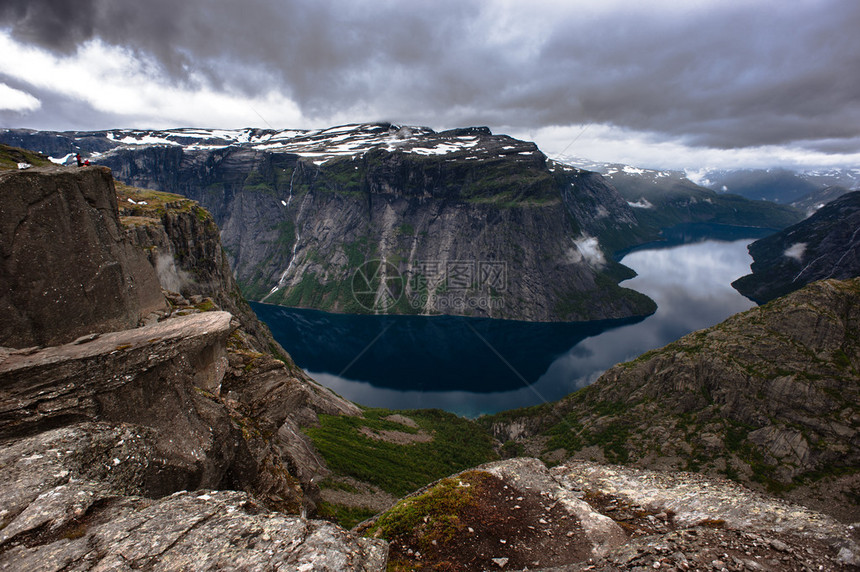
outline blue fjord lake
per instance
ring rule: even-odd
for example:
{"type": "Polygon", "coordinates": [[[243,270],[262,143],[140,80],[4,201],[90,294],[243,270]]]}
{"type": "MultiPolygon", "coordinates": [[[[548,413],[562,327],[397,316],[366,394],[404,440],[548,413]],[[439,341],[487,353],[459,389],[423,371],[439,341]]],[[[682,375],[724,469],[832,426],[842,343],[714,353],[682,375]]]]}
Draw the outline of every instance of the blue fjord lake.
{"type": "Polygon", "coordinates": [[[609,367],[671,342],[689,333],[715,324],[754,305],[729,286],[733,280],[749,272],[751,260],[746,248],[752,239],[726,241],[709,240],[672,246],[664,243],[630,251],[620,260],[639,275],[621,284],[650,296],[659,305],[655,314],[644,319],[581,323],[533,323],[447,316],[386,316],[346,315],[252,303],[253,309],[302,368],[320,383],[361,405],[398,409],[441,408],[468,417],[552,401],[593,382],[609,367]]]}

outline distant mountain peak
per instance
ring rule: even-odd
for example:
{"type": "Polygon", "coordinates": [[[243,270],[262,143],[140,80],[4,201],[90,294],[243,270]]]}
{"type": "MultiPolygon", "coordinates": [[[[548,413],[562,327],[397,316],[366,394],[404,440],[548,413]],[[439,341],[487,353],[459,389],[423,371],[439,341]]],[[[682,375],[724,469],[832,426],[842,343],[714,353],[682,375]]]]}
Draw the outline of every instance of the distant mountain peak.
{"type": "MultiPolygon", "coordinates": [[[[493,135],[488,127],[468,127],[437,132],[428,127],[402,125],[387,123],[356,123],[311,130],[246,128],[240,129],[177,128],[161,130],[133,129],[115,129],[91,132],[76,132],[72,143],[66,142],[58,153],[56,141],[45,141],[43,152],[52,156],[53,162],[64,163],[71,161],[76,152],[87,153],[96,158],[109,151],[121,148],[138,148],[148,146],[168,146],[181,148],[186,151],[210,151],[235,147],[263,152],[292,154],[312,159],[318,166],[336,157],[359,156],[374,150],[425,155],[451,155],[474,160],[499,157],[515,154],[543,156],[534,143],[517,140],[504,135],[493,135]]],[[[4,139],[15,141],[16,131],[26,133],[21,130],[6,130],[4,139]]]]}

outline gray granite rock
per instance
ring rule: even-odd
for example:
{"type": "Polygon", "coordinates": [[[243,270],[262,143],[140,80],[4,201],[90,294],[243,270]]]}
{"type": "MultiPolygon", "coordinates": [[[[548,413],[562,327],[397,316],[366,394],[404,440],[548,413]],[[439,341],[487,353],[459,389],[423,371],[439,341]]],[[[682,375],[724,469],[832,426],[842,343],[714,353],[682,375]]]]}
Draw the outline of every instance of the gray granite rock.
{"type": "Polygon", "coordinates": [[[133,327],[148,313],[166,308],[157,276],[141,250],[127,241],[118,221],[116,196],[110,170],[93,166],[78,170],[45,168],[0,172],[0,309],[0,346],[19,347],[64,343],[91,332],[102,332],[133,327]]]}
{"type": "Polygon", "coordinates": [[[0,358],[0,437],[22,434],[60,423],[67,419],[101,419],[136,422],[143,419],[148,426],[161,420],[180,425],[186,407],[193,401],[193,386],[217,394],[227,366],[225,341],[230,331],[230,313],[210,312],[175,318],[144,327],[107,333],[95,338],[84,338],[73,343],[36,350],[8,351],[0,358]]]}
{"type": "Polygon", "coordinates": [[[226,491],[181,492],[158,500],[103,498],[99,505],[85,502],[93,497],[86,489],[71,490],[71,484],[68,491],[48,492],[56,498],[51,506],[34,503],[32,511],[43,521],[59,513],[62,517],[51,526],[42,525],[38,535],[5,535],[0,543],[0,570],[84,570],[91,571],[124,570],[236,570],[377,571],[386,569],[387,545],[382,541],[360,538],[330,523],[266,511],[245,493],[226,491]],[[74,522],[74,527],[66,526],[62,516],[74,522]]]}

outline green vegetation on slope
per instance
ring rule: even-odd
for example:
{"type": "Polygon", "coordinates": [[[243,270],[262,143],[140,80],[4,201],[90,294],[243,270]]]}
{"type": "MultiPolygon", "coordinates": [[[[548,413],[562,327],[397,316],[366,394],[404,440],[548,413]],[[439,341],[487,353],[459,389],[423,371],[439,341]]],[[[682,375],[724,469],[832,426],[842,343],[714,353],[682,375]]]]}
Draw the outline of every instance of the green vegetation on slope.
{"type": "Polygon", "coordinates": [[[398,572],[419,569],[436,569],[445,570],[460,569],[458,565],[452,562],[451,553],[468,533],[469,513],[481,512],[479,506],[490,493],[490,485],[499,480],[488,472],[472,470],[440,481],[424,492],[404,499],[380,516],[378,520],[362,532],[366,536],[383,538],[392,543],[393,550],[389,554],[388,570],[398,572]],[[418,554],[405,547],[418,548],[418,554]]]}
{"type": "Polygon", "coordinates": [[[470,421],[450,413],[435,409],[404,411],[395,411],[383,409],[366,409],[363,418],[320,415],[320,426],[305,428],[306,433],[321,453],[329,468],[338,476],[348,476],[373,485],[396,496],[400,496],[453,473],[495,459],[491,437],[470,421]],[[433,438],[427,441],[418,440],[402,444],[381,438],[370,438],[367,433],[378,433],[389,431],[416,435],[420,432],[433,438]],[[411,427],[385,418],[395,414],[407,416],[418,425],[411,427]]]}
{"type": "Polygon", "coordinates": [[[200,206],[197,202],[175,194],[130,186],[115,180],[115,186],[118,203],[118,207],[123,219],[130,217],[137,217],[143,219],[152,219],[160,224],[160,219],[169,212],[174,213],[192,213],[201,222],[216,225],[208,211],[200,206]]]}
{"type": "Polygon", "coordinates": [[[38,167],[51,165],[50,161],[43,155],[8,145],[0,144],[0,169],[18,169],[18,163],[26,163],[38,167]]]}
{"type": "Polygon", "coordinates": [[[653,208],[633,208],[637,219],[643,227],[657,230],[685,223],[695,222],[778,229],[794,224],[803,218],[803,213],[793,207],[760,200],[751,200],[738,195],[719,193],[706,189],[686,180],[669,178],[652,181],[646,178],[616,174],[610,179],[613,185],[626,200],[633,202],[645,200],[652,204],[653,208]]]}

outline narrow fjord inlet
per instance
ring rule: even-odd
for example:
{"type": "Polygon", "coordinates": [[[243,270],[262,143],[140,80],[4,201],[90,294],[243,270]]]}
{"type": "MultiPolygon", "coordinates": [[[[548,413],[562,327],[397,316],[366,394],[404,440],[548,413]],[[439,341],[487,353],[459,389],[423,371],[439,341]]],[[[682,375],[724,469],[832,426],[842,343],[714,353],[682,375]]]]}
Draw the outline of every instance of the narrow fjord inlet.
{"type": "Polygon", "coordinates": [[[620,261],[635,270],[639,276],[624,283],[658,301],[657,313],[644,319],[565,324],[520,322],[444,316],[364,316],[334,314],[251,303],[253,308],[283,346],[291,348],[291,355],[311,376],[344,397],[366,405],[396,409],[439,408],[470,417],[555,400],[590,383],[608,367],[664,345],[692,331],[713,325],[754,305],[731,288],[730,282],[749,272],[750,259],[746,249],[751,239],[731,242],[710,241],[632,252],[620,261]]]}

